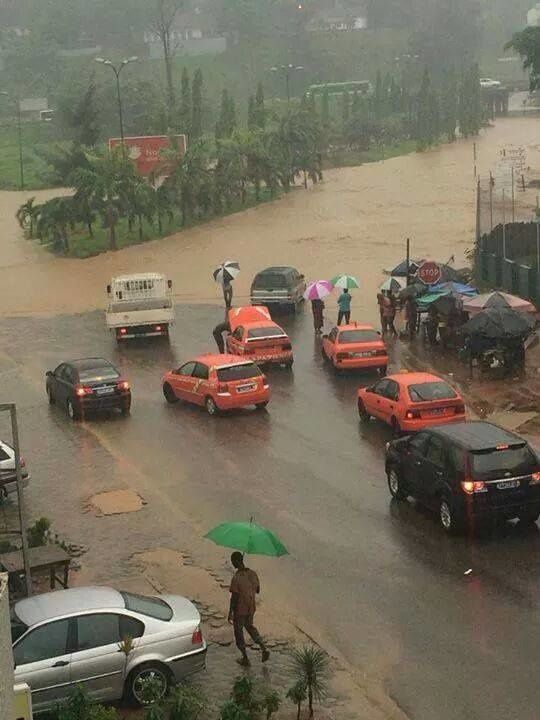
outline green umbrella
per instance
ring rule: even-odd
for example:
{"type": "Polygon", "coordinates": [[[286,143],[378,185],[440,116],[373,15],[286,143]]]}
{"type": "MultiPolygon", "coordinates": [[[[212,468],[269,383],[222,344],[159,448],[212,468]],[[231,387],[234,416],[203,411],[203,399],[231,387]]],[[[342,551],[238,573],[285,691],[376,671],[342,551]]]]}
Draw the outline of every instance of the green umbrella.
{"type": "Polygon", "coordinates": [[[360,286],[358,280],[353,276],[348,275],[344,274],[339,274],[330,280],[330,283],[335,287],[351,289],[358,289],[360,286]]]}
{"type": "Polygon", "coordinates": [[[264,555],[278,557],[288,554],[287,550],[277,537],[269,530],[252,522],[229,522],[218,525],[204,536],[218,545],[237,550],[247,554],[264,555]]]}

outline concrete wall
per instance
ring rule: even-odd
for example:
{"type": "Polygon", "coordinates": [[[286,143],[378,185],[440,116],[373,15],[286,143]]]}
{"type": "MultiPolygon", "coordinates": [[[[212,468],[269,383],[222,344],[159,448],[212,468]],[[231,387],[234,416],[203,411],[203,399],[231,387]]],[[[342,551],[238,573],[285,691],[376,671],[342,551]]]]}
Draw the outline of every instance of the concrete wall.
{"type": "Polygon", "coordinates": [[[11,708],[13,692],[13,662],[9,613],[7,579],[7,574],[0,574],[0,720],[10,720],[11,716],[11,708]]]}

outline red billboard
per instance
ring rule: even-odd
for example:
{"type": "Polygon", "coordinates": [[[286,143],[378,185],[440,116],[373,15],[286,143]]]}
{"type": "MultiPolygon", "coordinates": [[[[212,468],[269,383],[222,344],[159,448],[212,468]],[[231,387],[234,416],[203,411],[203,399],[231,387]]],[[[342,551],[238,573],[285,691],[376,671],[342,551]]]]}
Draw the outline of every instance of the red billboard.
{"type": "MultiPolygon", "coordinates": [[[[170,136],[132,136],[124,138],[124,144],[126,148],[127,157],[134,163],[138,171],[141,175],[148,176],[158,168],[158,166],[164,162],[162,151],[170,147],[170,136]]],[[[186,150],[186,135],[175,135],[178,145],[179,152],[183,155],[186,150]]],[[[121,138],[109,138],[109,150],[121,145],[121,138]]],[[[165,169],[161,174],[166,175],[165,169]]]]}

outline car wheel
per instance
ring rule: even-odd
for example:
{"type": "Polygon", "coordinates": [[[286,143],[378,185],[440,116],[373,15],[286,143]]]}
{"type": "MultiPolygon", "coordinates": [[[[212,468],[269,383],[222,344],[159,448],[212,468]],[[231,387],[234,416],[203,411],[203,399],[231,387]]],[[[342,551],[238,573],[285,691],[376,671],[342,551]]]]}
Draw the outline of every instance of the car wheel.
{"type": "Polygon", "coordinates": [[[209,415],[216,415],[218,412],[218,408],[213,398],[209,396],[205,399],[205,406],[207,411],[209,415]]]}
{"type": "Polygon", "coordinates": [[[178,402],[178,398],[175,394],[171,386],[167,383],[165,383],[163,387],[163,394],[167,402],[171,404],[178,402]]]}
{"type": "Polygon", "coordinates": [[[392,431],[395,437],[400,437],[402,433],[402,430],[400,425],[399,422],[395,416],[393,416],[391,420],[391,423],[392,431]]]}
{"type": "Polygon", "coordinates": [[[393,498],[399,501],[406,499],[408,495],[403,485],[401,474],[398,468],[393,466],[388,469],[387,474],[389,490],[393,498]]]}
{"type": "Polygon", "coordinates": [[[71,420],[76,421],[80,419],[80,411],[76,408],[71,399],[68,398],[66,405],[67,413],[71,420]]]}
{"type": "Polygon", "coordinates": [[[442,527],[445,532],[450,535],[456,534],[460,528],[460,523],[455,512],[452,500],[448,496],[444,496],[440,499],[439,508],[439,520],[442,527]]]}
{"type": "Polygon", "coordinates": [[[358,399],[358,410],[359,416],[361,421],[366,422],[370,420],[371,416],[368,412],[362,399],[358,399]]]}
{"type": "Polygon", "coordinates": [[[521,523],[531,525],[537,522],[540,516],[540,513],[535,511],[527,511],[519,514],[518,518],[521,523]]]}
{"type": "Polygon", "coordinates": [[[269,401],[265,401],[256,404],[256,408],[259,410],[265,409],[267,406],[269,401]]]}
{"type": "Polygon", "coordinates": [[[48,398],[48,401],[50,405],[54,405],[56,401],[53,395],[52,390],[50,386],[47,386],[46,390],[48,398]]]}
{"type": "Polygon", "coordinates": [[[131,672],[126,683],[126,696],[135,703],[141,706],[146,706],[162,700],[167,694],[170,682],[170,677],[166,668],[158,664],[145,664],[137,668],[131,672]]]}

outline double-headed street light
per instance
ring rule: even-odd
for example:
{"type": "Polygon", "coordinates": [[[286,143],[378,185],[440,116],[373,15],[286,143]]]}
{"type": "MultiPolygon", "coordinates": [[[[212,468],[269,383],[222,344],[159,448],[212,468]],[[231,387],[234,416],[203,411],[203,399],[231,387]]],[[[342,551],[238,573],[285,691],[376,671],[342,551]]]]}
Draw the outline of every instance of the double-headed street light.
{"type": "Polygon", "coordinates": [[[11,96],[8,92],[4,91],[0,91],[0,95],[4,96],[8,98],[16,100],[17,106],[17,116],[18,134],[19,156],[20,178],[20,189],[24,190],[25,187],[24,176],[23,147],[22,142],[22,128],[21,115],[20,98],[11,96]]]}
{"type": "Polygon", "coordinates": [[[95,58],[95,62],[105,65],[110,67],[115,74],[117,87],[118,108],[119,114],[120,132],[122,151],[125,157],[124,133],[123,114],[121,95],[120,78],[120,74],[124,67],[131,63],[136,62],[138,59],[137,55],[123,60],[117,65],[114,65],[110,60],[99,57],[95,58]]]}
{"type": "Polygon", "coordinates": [[[302,66],[296,66],[292,64],[276,66],[270,68],[271,71],[276,73],[281,71],[284,75],[286,80],[286,86],[287,102],[290,106],[290,82],[292,75],[298,71],[303,71],[305,68],[302,66]]]}

